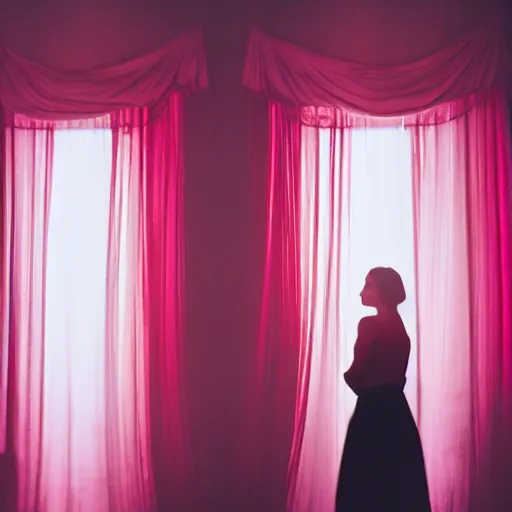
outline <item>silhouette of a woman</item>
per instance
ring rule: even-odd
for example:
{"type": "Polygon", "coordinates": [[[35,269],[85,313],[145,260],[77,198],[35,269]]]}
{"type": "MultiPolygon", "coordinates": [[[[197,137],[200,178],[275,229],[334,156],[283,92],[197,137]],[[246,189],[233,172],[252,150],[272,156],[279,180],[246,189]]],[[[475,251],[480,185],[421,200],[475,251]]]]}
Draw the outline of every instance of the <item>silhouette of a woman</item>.
{"type": "Polygon", "coordinates": [[[335,512],[431,512],[422,448],[418,431],[403,391],[410,350],[410,340],[396,307],[407,298],[400,274],[390,268],[379,267],[371,270],[367,276],[361,295],[363,305],[376,308],[377,315],[363,318],[359,323],[353,363],[344,375],[346,383],[358,397],[356,408],[349,424],[339,475],[335,512]]]}

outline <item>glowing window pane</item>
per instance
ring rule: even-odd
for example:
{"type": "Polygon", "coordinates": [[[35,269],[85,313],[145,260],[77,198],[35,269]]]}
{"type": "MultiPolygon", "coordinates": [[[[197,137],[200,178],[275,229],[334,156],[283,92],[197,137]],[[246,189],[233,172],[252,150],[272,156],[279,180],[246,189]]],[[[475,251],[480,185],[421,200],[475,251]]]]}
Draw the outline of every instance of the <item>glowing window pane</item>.
{"type": "MultiPolygon", "coordinates": [[[[74,506],[81,502],[86,506],[88,496],[107,496],[102,487],[106,486],[105,471],[105,414],[104,378],[105,372],[105,326],[106,280],[112,147],[111,132],[106,130],[58,130],[55,134],[54,158],[48,240],[46,323],[46,333],[44,363],[44,444],[43,471],[49,488],[47,508],[56,511],[65,510],[66,489],[72,490],[74,506]],[[62,490],[57,489],[55,485],[62,485],[62,490]]],[[[107,503],[96,502],[97,511],[107,510],[107,503]]]]}

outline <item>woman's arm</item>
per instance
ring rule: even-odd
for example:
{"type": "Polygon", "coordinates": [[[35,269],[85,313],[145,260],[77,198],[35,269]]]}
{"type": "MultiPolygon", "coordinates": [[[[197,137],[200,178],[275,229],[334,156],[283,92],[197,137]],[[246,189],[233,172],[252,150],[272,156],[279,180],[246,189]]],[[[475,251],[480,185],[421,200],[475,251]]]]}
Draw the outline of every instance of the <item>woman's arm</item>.
{"type": "Polygon", "coordinates": [[[360,391],[365,387],[368,376],[368,370],[371,358],[373,345],[373,317],[364,317],[359,323],[358,330],[358,334],[354,349],[354,358],[350,367],[344,375],[345,381],[355,394],[359,395],[360,391]]]}

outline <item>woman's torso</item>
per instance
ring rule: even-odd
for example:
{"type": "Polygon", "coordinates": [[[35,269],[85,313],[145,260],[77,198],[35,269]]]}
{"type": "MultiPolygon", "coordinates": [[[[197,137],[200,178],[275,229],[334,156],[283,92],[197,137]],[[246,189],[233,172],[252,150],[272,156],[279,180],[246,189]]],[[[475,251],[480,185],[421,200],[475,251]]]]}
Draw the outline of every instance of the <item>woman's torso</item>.
{"type": "Polygon", "coordinates": [[[366,381],[368,387],[373,387],[391,384],[404,386],[410,351],[410,339],[399,316],[396,317],[383,319],[375,317],[375,325],[374,336],[372,342],[372,350],[368,370],[368,375],[366,381]]]}

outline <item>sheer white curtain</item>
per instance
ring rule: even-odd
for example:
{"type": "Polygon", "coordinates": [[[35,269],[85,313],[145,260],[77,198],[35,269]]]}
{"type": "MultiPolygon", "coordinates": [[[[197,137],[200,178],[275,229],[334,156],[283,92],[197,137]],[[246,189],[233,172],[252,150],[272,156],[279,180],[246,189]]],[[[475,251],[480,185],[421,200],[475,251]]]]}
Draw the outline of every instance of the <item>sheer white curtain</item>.
{"type": "Polygon", "coordinates": [[[183,216],[182,95],[169,95],[165,109],[157,113],[150,108],[133,108],[88,120],[45,122],[10,114],[5,139],[5,166],[2,184],[3,229],[2,258],[2,337],[0,348],[1,421],[0,428],[4,428],[0,457],[0,509],[8,511],[68,512],[86,510],[101,512],[150,511],[157,509],[193,509],[196,498],[192,456],[185,415],[187,396],[183,391],[183,216]]]}
{"type": "MultiPolygon", "coordinates": [[[[422,436],[433,511],[438,512],[509,511],[512,499],[505,479],[511,464],[512,385],[511,184],[510,134],[504,98],[499,94],[490,94],[468,113],[452,121],[431,126],[330,129],[302,126],[301,192],[301,314],[300,357],[295,426],[289,472],[291,479],[287,506],[291,512],[331,512],[346,428],[356,400],[342,378],[352,359],[357,323],[362,316],[374,313],[361,305],[359,295],[366,273],[374,266],[392,266],[402,275],[408,296],[400,310],[412,341],[405,392],[422,436]]],[[[282,172],[295,172],[291,166],[282,172]]]]}
{"type": "Polygon", "coordinates": [[[87,509],[103,512],[134,507],[138,510],[151,510],[154,506],[147,414],[144,407],[133,406],[133,401],[146,401],[143,339],[131,332],[142,327],[142,308],[130,302],[134,295],[132,281],[138,279],[137,251],[127,247],[127,242],[138,245],[138,224],[130,216],[138,218],[138,193],[132,194],[139,172],[113,166],[114,152],[121,151],[108,124],[109,118],[98,118],[97,124],[106,128],[56,128],[49,123],[36,128],[30,125],[8,129],[4,197],[5,211],[4,224],[3,315],[2,372],[7,400],[1,404],[6,417],[4,465],[2,487],[5,511],[51,510],[56,512],[87,509]]]}
{"type": "MultiPolygon", "coordinates": [[[[55,133],[51,201],[49,212],[46,281],[44,376],[43,445],[52,448],[45,455],[42,471],[51,477],[52,482],[60,482],[61,490],[70,489],[74,500],[85,503],[89,495],[101,496],[106,479],[105,452],[107,428],[105,414],[105,359],[106,291],[108,240],[112,159],[112,136],[110,130],[57,130],[55,133]]],[[[64,492],[48,493],[46,505],[49,509],[61,510],[70,497],[64,492]]],[[[97,511],[108,510],[108,503],[96,502],[97,511]]]]}

